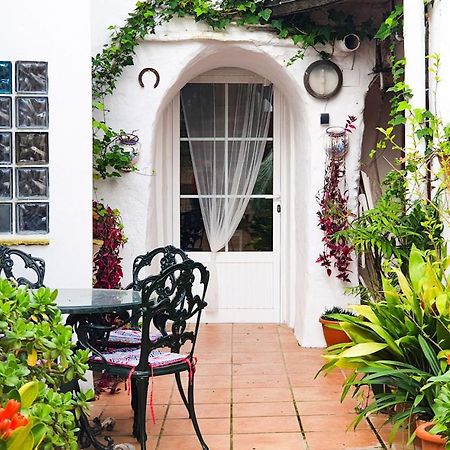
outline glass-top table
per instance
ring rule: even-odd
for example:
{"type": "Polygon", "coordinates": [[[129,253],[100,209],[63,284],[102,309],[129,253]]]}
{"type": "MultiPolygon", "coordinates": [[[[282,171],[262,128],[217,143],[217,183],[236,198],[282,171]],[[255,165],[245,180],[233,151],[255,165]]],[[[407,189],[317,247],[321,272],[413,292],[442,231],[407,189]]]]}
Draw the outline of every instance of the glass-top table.
{"type": "Polygon", "coordinates": [[[103,289],[81,288],[64,288],[58,290],[58,294],[56,301],[58,308],[65,314],[84,314],[107,313],[115,311],[120,311],[129,310],[141,304],[141,294],[139,291],[127,290],[103,289]]]}

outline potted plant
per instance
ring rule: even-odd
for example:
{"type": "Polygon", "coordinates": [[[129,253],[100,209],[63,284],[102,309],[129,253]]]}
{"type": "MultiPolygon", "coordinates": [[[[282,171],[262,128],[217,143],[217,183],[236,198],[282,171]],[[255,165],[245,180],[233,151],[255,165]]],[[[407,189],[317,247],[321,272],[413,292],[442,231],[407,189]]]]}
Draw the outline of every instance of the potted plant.
{"type": "Polygon", "coordinates": [[[327,308],[321,316],[319,321],[322,325],[323,332],[326,343],[328,347],[341,343],[351,342],[350,338],[340,326],[340,319],[335,315],[337,314],[342,315],[357,316],[353,311],[347,310],[337,306],[331,308],[327,308]]]}
{"type": "Polygon", "coordinates": [[[413,246],[408,260],[398,262],[409,267],[407,278],[399,268],[393,268],[390,279],[383,277],[384,300],[353,307],[360,316],[354,317],[337,314],[341,327],[351,339],[351,343],[343,344],[328,349],[325,357],[328,361],[320,370],[327,372],[335,367],[354,369],[346,378],[343,394],[343,398],[354,388],[354,396],[365,386],[388,386],[389,389],[367,398],[354,421],[355,426],[370,414],[390,410],[389,421],[393,423],[393,436],[400,426],[406,425],[412,433],[417,417],[430,421],[435,414],[435,405],[440,389],[437,383],[430,383],[434,377],[442,377],[448,369],[447,356],[450,352],[450,285],[447,281],[446,272],[450,259],[433,251],[420,251],[413,246]]]}
{"type": "MultiPolygon", "coordinates": [[[[434,416],[431,421],[419,424],[416,430],[416,436],[421,442],[422,450],[439,450],[450,449],[450,371],[448,370],[443,375],[431,377],[428,384],[423,387],[421,391],[425,392],[431,388],[437,387],[438,394],[432,406],[434,416]]],[[[450,358],[447,355],[447,364],[450,358]]]]}

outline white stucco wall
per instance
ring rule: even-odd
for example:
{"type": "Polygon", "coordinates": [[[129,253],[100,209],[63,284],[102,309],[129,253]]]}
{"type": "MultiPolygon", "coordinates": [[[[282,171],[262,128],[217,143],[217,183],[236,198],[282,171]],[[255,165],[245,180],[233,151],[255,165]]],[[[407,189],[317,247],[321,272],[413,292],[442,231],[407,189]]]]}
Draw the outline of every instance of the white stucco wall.
{"type": "MultiPolygon", "coordinates": [[[[440,55],[441,63],[439,74],[440,80],[436,93],[437,99],[436,108],[445,123],[450,121],[450,103],[448,99],[450,95],[450,35],[448,32],[448,26],[450,18],[450,2],[443,0],[436,0],[430,14],[430,48],[429,53],[436,53],[440,55]]],[[[432,90],[435,90],[435,83],[431,75],[430,83],[432,90]]],[[[434,105],[434,95],[431,95],[431,104],[434,105]]]]}
{"type": "MultiPolygon", "coordinates": [[[[137,47],[134,66],[127,68],[117,85],[117,91],[106,103],[111,111],[108,117],[109,124],[118,129],[137,130],[142,144],[141,156],[138,164],[141,174],[131,173],[118,180],[99,183],[98,196],[121,210],[125,228],[129,241],[123,252],[125,278],[130,279],[133,256],[148,250],[153,230],[149,227],[150,191],[155,177],[150,176],[153,168],[156,125],[161,114],[184,84],[206,71],[220,67],[240,67],[254,72],[270,80],[284,95],[288,112],[285,123],[285,132],[291,135],[290,144],[281,152],[289,152],[290,173],[289,192],[288,211],[282,210],[289,218],[286,252],[283,256],[288,274],[282,281],[287,296],[283,320],[293,326],[300,343],[305,346],[323,346],[324,342],[318,319],[325,306],[346,305],[355,301],[343,294],[343,285],[334,278],[327,278],[324,269],[314,262],[322,251],[322,233],[318,228],[316,194],[322,186],[325,157],[323,146],[324,129],[319,123],[320,113],[329,112],[332,125],[344,125],[349,114],[358,116],[357,129],[351,136],[351,148],[346,160],[350,205],[354,209],[359,178],[359,158],[363,131],[362,116],[365,94],[372,76],[370,72],[374,64],[374,48],[368,43],[363,43],[356,54],[335,54],[334,61],[344,70],[344,87],[338,95],[327,102],[318,100],[308,95],[303,85],[303,76],[307,65],[320,58],[315,51],[310,51],[305,59],[287,68],[285,63],[296,51],[288,41],[280,41],[271,33],[264,30],[231,28],[225,33],[212,32],[203,24],[195,24],[191,19],[175,20],[137,47]],[[141,88],[137,83],[138,73],[145,67],[154,67],[161,74],[161,83],[157,89],[152,89],[153,79],[151,74],[145,74],[146,88],[141,88]]],[[[107,26],[113,24],[120,25],[133,4],[132,0],[96,0],[92,5],[92,48],[95,55],[108,38],[107,26]]],[[[285,154],[284,165],[289,161],[285,154]]]]}
{"type": "Polygon", "coordinates": [[[49,146],[50,226],[49,246],[21,246],[23,250],[43,258],[46,263],[45,284],[51,287],[89,287],[92,283],[92,214],[91,210],[92,192],[91,97],[90,64],[90,13],[88,0],[82,0],[65,5],[63,9],[52,0],[15,0],[2,3],[2,24],[0,28],[0,60],[13,61],[22,60],[47,61],[49,73],[49,146]]]}

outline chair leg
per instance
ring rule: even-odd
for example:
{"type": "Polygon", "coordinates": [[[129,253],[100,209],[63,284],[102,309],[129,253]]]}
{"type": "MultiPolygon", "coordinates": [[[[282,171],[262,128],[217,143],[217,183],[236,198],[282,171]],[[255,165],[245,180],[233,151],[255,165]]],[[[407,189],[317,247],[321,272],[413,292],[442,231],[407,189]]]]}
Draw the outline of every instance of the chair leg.
{"type": "Polygon", "coordinates": [[[187,409],[189,414],[189,419],[190,417],[190,409],[188,401],[186,397],[181,379],[181,374],[180,372],[176,372],[175,375],[177,386],[182,400],[187,409]]]}
{"type": "Polygon", "coordinates": [[[209,449],[204,440],[201,433],[197,420],[195,411],[194,398],[194,373],[193,373],[189,377],[188,392],[188,405],[189,415],[192,421],[194,429],[201,445],[202,450],[209,450],[209,449]]]}
{"type": "Polygon", "coordinates": [[[141,446],[141,450],[146,450],[146,442],[147,438],[146,429],[146,415],[147,399],[149,379],[146,377],[136,377],[137,408],[137,434],[136,439],[140,442],[141,446]]]}
{"type": "Polygon", "coordinates": [[[132,377],[130,382],[131,386],[130,388],[131,390],[131,405],[134,413],[133,416],[133,436],[137,438],[139,428],[138,421],[138,397],[136,385],[136,379],[132,377]]]}

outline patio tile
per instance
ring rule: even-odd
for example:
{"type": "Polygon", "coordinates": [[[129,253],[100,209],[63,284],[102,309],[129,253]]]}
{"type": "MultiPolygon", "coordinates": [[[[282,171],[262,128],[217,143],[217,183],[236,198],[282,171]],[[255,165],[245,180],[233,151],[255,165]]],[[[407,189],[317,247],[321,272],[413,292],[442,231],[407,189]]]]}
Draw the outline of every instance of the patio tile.
{"type": "Polygon", "coordinates": [[[212,364],[206,363],[202,361],[197,364],[196,369],[196,375],[202,375],[200,376],[209,375],[207,376],[214,375],[231,375],[231,364],[212,364]]]}
{"type": "Polygon", "coordinates": [[[247,375],[272,375],[285,374],[286,372],[284,365],[280,364],[272,364],[267,362],[264,364],[259,363],[241,364],[233,364],[232,370],[234,376],[247,375]]]}
{"type": "Polygon", "coordinates": [[[239,388],[233,390],[233,403],[246,402],[275,402],[292,401],[291,391],[287,388],[263,388],[247,389],[239,388]]]}
{"type": "MultiPolygon", "coordinates": [[[[196,404],[195,411],[196,409],[196,415],[198,419],[203,418],[230,418],[230,406],[227,402],[222,404],[196,404]]],[[[186,407],[183,405],[176,405],[172,404],[169,408],[167,416],[167,419],[188,418],[188,413],[186,407]]]]}
{"type": "Polygon", "coordinates": [[[233,344],[233,352],[238,353],[246,352],[251,353],[258,353],[265,352],[263,353],[272,352],[276,352],[280,351],[280,344],[277,342],[264,343],[264,345],[256,345],[253,343],[249,343],[242,341],[241,342],[233,344]]]}
{"type": "MultiPolygon", "coordinates": [[[[106,406],[102,413],[101,418],[103,419],[110,416],[114,417],[117,420],[125,420],[133,418],[133,411],[130,405],[115,405],[111,406],[106,406]]],[[[167,409],[167,405],[154,405],[154,411],[156,419],[160,419],[164,418],[167,409]]],[[[148,415],[150,412],[148,410],[148,415]]]]}
{"type": "Polygon", "coordinates": [[[231,351],[225,352],[211,352],[212,349],[210,347],[209,351],[200,352],[196,352],[198,360],[199,365],[204,363],[211,364],[220,364],[218,363],[227,364],[231,364],[231,351]]]}
{"type": "Polygon", "coordinates": [[[325,430],[307,433],[306,434],[306,439],[308,444],[309,450],[323,450],[328,449],[339,450],[343,449],[350,450],[363,450],[381,449],[382,447],[375,435],[364,431],[359,431],[353,432],[337,431],[330,433],[325,430]]]}
{"type": "MultiPolygon", "coordinates": [[[[233,434],[260,433],[272,433],[295,432],[300,432],[300,427],[296,416],[270,416],[266,417],[242,417],[233,419],[233,434]]],[[[270,410],[270,403],[269,405],[268,404],[270,410]]]]}
{"type": "Polygon", "coordinates": [[[341,390],[344,381],[343,377],[339,374],[332,374],[326,377],[320,376],[317,378],[315,378],[315,374],[306,371],[302,373],[292,373],[288,374],[289,381],[292,387],[320,386],[325,385],[332,386],[336,386],[341,390]]]}
{"type": "MultiPolygon", "coordinates": [[[[230,435],[230,418],[198,418],[198,422],[203,435],[210,434],[219,434],[230,435]]],[[[167,419],[164,423],[162,431],[162,436],[177,435],[191,435],[195,434],[194,428],[190,419],[186,418],[187,419],[167,419]]]]}
{"type": "MultiPolygon", "coordinates": [[[[283,450],[301,450],[306,449],[301,433],[272,433],[250,434],[238,434],[233,436],[233,450],[272,450],[276,449],[283,450]]],[[[322,447],[321,450],[334,450],[334,447],[322,447]]]]}
{"type": "MultiPolygon", "coordinates": [[[[211,388],[209,389],[203,389],[195,390],[195,403],[198,404],[209,403],[207,404],[226,403],[230,404],[231,397],[231,393],[230,389],[222,388],[211,388]]],[[[182,401],[179,395],[174,394],[172,398],[172,404],[182,404],[182,401]]]]}
{"type": "MultiPolygon", "coordinates": [[[[132,437],[132,433],[133,419],[123,419],[117,420],[113,431],[105,433],[113,436],[118,435],[123,436],[127,436],[132,437]]],[[[153,436],[159,436],[162,426],[163,420],[156,420],[154,425],[152,421],[149,413],[147,419],[146,430],[148,435],[153,436]]]]}
{"type": "Polygon", "coordinates": [[[350,401],[346,401],[343,403],[334,402],[332,405],[329,401],[324,400],[322,401],[314,401],[296,402],[298,412],[301,417],[311,415],[338,414],[343,414],[354,413],[355,407],[355,403],[350,401]]]}
{"type": "Polygon", "coordinates": [[[233,364],[240,364],[257,363],[262,365],[267,364],[269,365],[274,364],[284,364],[284,359],[282,353],[278,352],[268,352],[264,353],[233,353],[233,364]]]}
{"type": "Polygon", "coordinates": [[[210,375],[212,376],[196,374],[195,379],[195,389],[216,388],[231,388],[231,377],[228,375],[210,375]]]}
{"type": "Polygon", "coordinates": [[[330,400],[339,402],[341,391],[340,386],[307,386],[303,387],[299,387],[293,388],[294,397],[296,401],[309,401],[330,400]]]}
{"type": "MultiPolygon", "coordinates": [[[[338,415],[334,414],[326,415],[306,415],[301,418],[302,425],[304,432],[327,430],[331,432],[340,431],[346,431],[350,432],[353,431],[352,421],[355,419],[355,414],[348,414],[338,415]]],[[[358,431],[365,430],[370,430],[370,428],[366,421],[362,421],[357,428],[358,431]]]]}
{"type": "Polygon", "coordinates": [[[288,379],[285,374],[272,375],[238,375],[233,377],[233,388],[256,388],[277,387],[281,387],[285,388],[289,387],[288,379]]]}
{"type": "Polygon", "coordinates": [[[278,325],[269,323],[265,324],[244,324],[233,324],[233,335],[240,334],[262,334],[260,333],[274,335],[278,332],[278,325]]]}
{"type": "Polygon", "coordinates": [[[296,416],[296,412],[294,406],[292,402],[272,402],[268,403],[233,403],[233,418],[246,417],[255,417],[278,416],[296,416]]]}
{"type": "MultiPolygon", "coordinates": [[[[355,431],[345,431],[354,417],[355,399],[348,398],[340,403],[344,373],[336,370],[326,377],[321,375],[313,379],[323,363],[322,357],[323,349],[310,349],[299,347],[291,329],[285,325],[267,324],[208,324],[202,326],[197,354],[199,358],[195,381],[195,400],[197,416],[206,442],[211,450],[230,450],[232,441],[232,450],[341,450],[372,450],[381,448],[374,433],[365,422],[355,431]],[[309,444],[307,449],[296,414],[298,413],[309,444]]],[[[152,450],[201,449],[186,409],[177,390],[174,375],[153,378],[153,401],[157,422],[155,427],[151,422],[150,410],[147,411],[147,426],[149,433],[147,448],[152,450]]],[[[112,434],[116,443],[131,442],[137,449],[141,448],[131,436],[132,416],[131,399],[121,382],[121,392],[113,395],[106,393],[90,405],[93,415],[114,416],[118,422],[112,434]]],[[[380,434],[386,442],[390,427],[380,428],[385,416],[379,415],[373,417],[375,427],[380,430],[380,434]]],[[[392,450],[406,450],[403,437],[399,436],[394,442],[392,450]]],[[[183,383],[187,386],[188,372],[181,374],[183,383]]]]}
{"type": "MultiPolygon", "coordinates": [[[[198,440],[196,436],[162,436],[159,442],[158,449],[165,450],[177,449],[184,450],[198,450],[201,448],[198,440]]],[[[203,435],[204,440],[211,450],[230,450],[230,435],[203,435]]],[[[138,445],[135,449],[139,449],[138,445]]]]}

